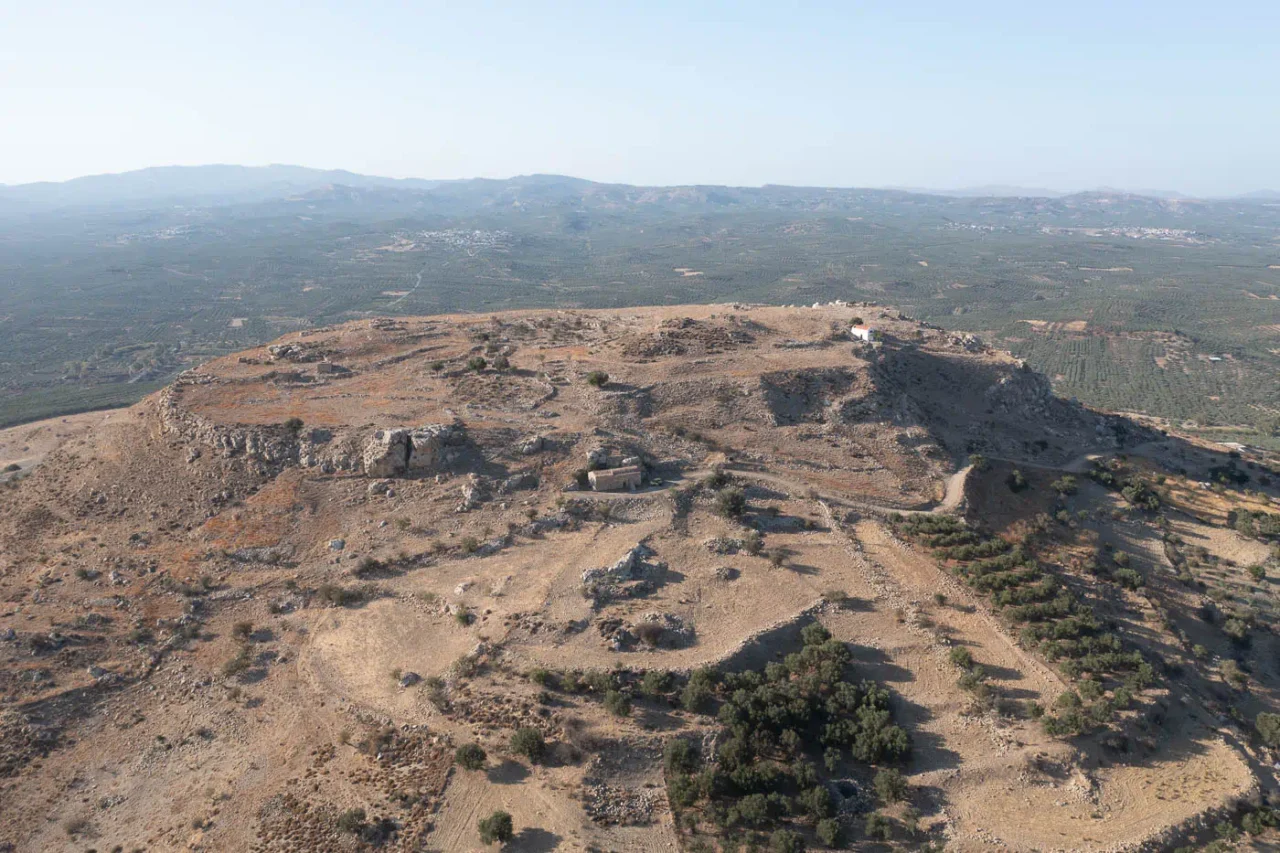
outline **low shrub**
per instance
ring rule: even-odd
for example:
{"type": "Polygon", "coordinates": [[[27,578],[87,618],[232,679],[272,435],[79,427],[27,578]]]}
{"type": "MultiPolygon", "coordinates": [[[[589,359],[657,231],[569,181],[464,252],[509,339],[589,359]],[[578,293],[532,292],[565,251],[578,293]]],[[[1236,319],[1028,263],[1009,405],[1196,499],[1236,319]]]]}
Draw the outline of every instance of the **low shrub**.
{"type": "Polygon", "coordinates": [[[510,841],[514,836],[514,829],[512,817],[508,812],[498,810],[479,820],[478,829],[482,843],[489,845],[495,843],[504,844],[510,841]]]}
{"type": "Polygon", "coordinates": [[[653,647],[658,646],[661,642],[665,633],[665,629],[663,625],[657,622],[642,622],[634,627],[634,632],[641,642],[648,646],[653,647]]]}
{"type": "Polygon", "coordinates": [[[1267,746],[1274,749],[1280,749],[1280,714],[1267,712],[1262,712],[1257,715],[1255,723],[1260,736],[1267,746]]]}
{"type": "Polygon", "coordinates": [[[805,846],[803,837],[791,830],[780,829],[773,832],[769,840],[769,848],[772,853],[803,853],[805,846]]]}
{"type": "Polygon", "coordinates": [[[610,690],[605,694],[604,703],[605,709],[614,716],[623,717],[629,716],[632,710],[632,704],[630,699],[626,694],[616,690],[610,690]]]}
{"type": "Polygon", "coordinates": [[[670,671],[654,669],[646,672],[641,681],[641,688],[646,695],[655,697],[667,694],[672,688],[674,679],[670,671]]]}
{"type": "Polygon", "coordinates": [[[826,818],[818,821],[816,827],[816,835],[821,843],[830,848],[837,848],[841,847],[842,831],[840,823],[835,818],[826,818]]]}
{"type": "Polygon", "coordinates": [[[455,752],[455,763],[467,770],[479,770],[485,766],[487,759],[487,752],[477,744],[470,743],[459,746],[455,752]]]}
{"type": "Polygon", "coordinates": [[[697,768],[699,760],[698,752],[691,742],[682,738],[675,738],[667,742],[664,751],[664,766],[668,775],[689,774],[694,772],[697,768]]]}
{"type": "Polygon", "coordinates": [[[893,836],[893,822],[886,816],[874,813],[866,818],[864,829],[865,833],[869,838],[890,841],[893,836]]]}
{"type": "Polygon", "coordinates": [[[528,758],[531,762],[536,763],[545,755],[547,746],[543,734],[537,729],[530,727],[524,727],[517,730],[510,739],[510,749],[516,754],[528,758]]]}
{"type": "Polygon", "coordinates": [[[337,826],[340,831],[349,834],[359,834],[364,828],[366,824],[366,813],[364,809],[360,808],[352,808],[341,813],[337,821],[337,826]]]}
{"type": "Polygon", "coordinates": [[[728,486],[718,492],[715,499],[715,506],[718,513],[727,518],[739,518],[746,510],[747,505],[744,492],[740,488],[733,486],[728,486]]]}
{"type": "Polygon", "coordinates": [[[358,588],[346,588],[333,584],[326,583],[321,585],[317,590],[317,596],[323,601],[334,606],[352,606],[365,600],[365,592],[358,588]]]}
{"type": "Polygon", "coordinates": [[[222,667],[222,672],[224,676],[231,677],[238,675],[249,669],[252,665],[253,659],[252,650],[247,644],[240,647],[236,655],[225,662],[222,667]]]}

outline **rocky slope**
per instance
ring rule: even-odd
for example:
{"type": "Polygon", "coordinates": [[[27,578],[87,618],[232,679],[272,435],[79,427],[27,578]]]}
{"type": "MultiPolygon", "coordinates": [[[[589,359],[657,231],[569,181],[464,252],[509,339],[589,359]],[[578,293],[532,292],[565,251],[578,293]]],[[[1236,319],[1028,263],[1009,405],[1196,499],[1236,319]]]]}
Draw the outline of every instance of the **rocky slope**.
{"type": "MultiPolygon", "coordinates": [[[[305,333],[192,370],[167,389],[66,443],[0,498],[0,843],[15,849],[473,849],[481,812],[507,809],[520,829],[511,849],[661,849],[696,845],[708,826],[671,816],[660,755],[672,736],[716,739],[715,721],[682,707],[677,690],[645,692],[643,673],[669,670],[676,684],[698,669],[777,659],[815,619],[853,650],[853,668],[890,686],[916,743],[906,770],[919,834],[894,836],[900,846],[945,840],[956,849],[1118,849],[1183,832],[1182,824],[1263,786],[1256,746],[1237,749],[1214,721],[1216,680],[1184,694],[1166,685],[1141,698],[1118,726],[1147,726],[1141,760],[1099,752],[1095,742],[1050,737],[1028,716],[974,704],[957,682],[948,649],[962,643],[988,664],[992,688],[1021,707],[1050,706],[1070,684],[987,601],[956,582],[942,559],[894,535],[885,521],[893,512],[958,513],[1013,540],[1041,514],[1080,509],[1098,520],[1041,536],[1043,554],[1075,589],[1068,551],[1111,540],[1105,489],[1055,505],[1048,480],[1125,453],[1140,453],[1164,470],[1209,468],[1221,458],[1053,396],[1047,381],[1011,357],[875,306],[835,304],[803,308],[724,305],[360,321],[305,333]],[[587,472],[627,465],[643,472],[638,490],[591,492],[587,472]],[[541,730],[552,751],[532,767],[508,747],[520,727],[541,730]],[[453,748],[476,741],[490,753],[488,772],[452,767],[453,748]],[[613,688],[547,691],[576,669],[585,684],[612,670],[613,688]],[[1000,490],[1015,467],[1035,491],[1010,505],[1000,490]],[[876,345],[851,341],[846,330],[858,318],[882,333],[876,345]],[[600,703],[607,691],[628,695],[636,709],[618,717],[600,703]],[[1161,779],[1183,786],[1174,806],[1147,797],[1161,779]],[[1158,733],[1154,708],[1176,721],[1177,745],[1158,733]]],[[[1161,604],[1133,600],[1107,617],[1151,648],[1173,628],[1138,624],[1161,604]]],[[[867,797],[844,797],[839,816],[849,843],[862,843],[867,797]]],[[[849,765],[847,784],[868,790],[874,768],[849,765]]],[[[1270,707],[1269,684],[1259,672],[1250,711],[1270,707]]],[[[1108,585],[1080,593],[1100,610],[1116,598],[1108,585]]],[[[817,846],[814,824],[795,819],[796,830],[817,846]]],[[[1126,537],[1142,538],[1122,506],[1126,537]]],[[[905,826],[902,804],[882,811],[905,826]]]]}

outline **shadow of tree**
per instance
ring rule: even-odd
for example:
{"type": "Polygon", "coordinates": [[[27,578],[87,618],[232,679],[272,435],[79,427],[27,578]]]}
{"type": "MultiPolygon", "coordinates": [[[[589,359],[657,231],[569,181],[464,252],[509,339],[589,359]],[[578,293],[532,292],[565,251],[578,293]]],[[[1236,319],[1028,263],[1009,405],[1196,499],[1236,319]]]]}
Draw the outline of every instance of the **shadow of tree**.
{"type": "Polygon", "coordinates": [[[486,776],[491,783],[508,785],[513,784],[519,784],[529,777],[530,771],[525,765],[508,759],[487,769],[486,776]]]}
{"type": "Polygon", "coordinates": [[[504,850],[522,853],[542,853],[559,849],[561,836],[541,828],[527,827],[516,834],[514,838],[504,846],[504,850]]]}

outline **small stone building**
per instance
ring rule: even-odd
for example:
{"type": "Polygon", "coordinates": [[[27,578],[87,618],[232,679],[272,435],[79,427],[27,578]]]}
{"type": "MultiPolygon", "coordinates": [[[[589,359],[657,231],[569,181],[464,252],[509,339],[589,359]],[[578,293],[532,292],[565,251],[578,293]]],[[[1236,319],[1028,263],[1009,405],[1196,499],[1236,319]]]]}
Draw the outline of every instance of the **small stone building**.
{"type": "Polygon", "coordinates": [[[588,472],[588,480],[593,491],[608,491],[624,489],[635,489],[641,486],[643,478],[643,469],[638,466],[633,465],[615,468],[595,470],[588,472]]]}
{"type": "Polygon", "coordinates": [[[850,335],[855,339],[867,342],[872,342],[878,339],[878,334],[876,330],[872,328],[864,326],[853,326],[850,330],[850,335]]]}

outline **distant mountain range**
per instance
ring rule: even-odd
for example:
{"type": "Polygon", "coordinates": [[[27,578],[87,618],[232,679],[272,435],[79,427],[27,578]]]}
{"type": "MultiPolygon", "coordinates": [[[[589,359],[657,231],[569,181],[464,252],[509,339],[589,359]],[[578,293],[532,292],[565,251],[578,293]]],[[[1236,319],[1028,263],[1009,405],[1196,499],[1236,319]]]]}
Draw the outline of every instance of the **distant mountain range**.
{"type": "MultiPolygon", "coordinates": [[[[1111,195],[1162,200],[1192,200],[1179,192],[1146,190],[1129,191],[1106,188],[1086,193],[1068,193],[1042,188],[994,185],[951,190],[905,187],[875,189],[767,186],[759,187],[698,186],[648,187],[600,183],[572,177],[552,175],[519,176],[506,180],[480,179],[446,180],[398,179],[287,165],[262,166],[209,165],[158,167],[122,173],[82,177],[63,182],[0,185],[0,213],[19,214],[82,208],[146,209],[169,206],[212,206],[260,203],[328,192],[337,187],[379,191],[379,202],[398,195],[443,201],[527,204],[567,203],[576,198],[602,203],[641,204],[659,202],[679,204],[735,205],[778,204],[821,204],[823,199],[862,197],[872,193],[896,193],[958,199],[1037,199],[1054,200],[1111,195]]],[[[1250,202],[1280,200],[1280,191],[1262,190],[1228,200],[1250,202]]]]}
{"type": "Polygon", "coordinates": [[[88,176],[61,182],[45,182],[15,185],[0,185],[0,202],[11,206],[24,205],[34,209],[110,206],[152,206],[158,204],[226,204],[254,202],[310,192],[327,186],[433,188],[442,182],[412,179],[402,180],[361,175],[343,170],[322,170],[286,165],[255,167],[232,165],[156,167],[122,173],[88,176]]]}
{"type": "Polygon", "coordinates": [[[905,186],[895,186],[887,188],[915,194],[931,195],[961,198],[1060,198],[1070,193],[1044,188],[1035,188],[1010,185],[984,185],[973,187],[954,189],[939,189],[905,186]]]}

